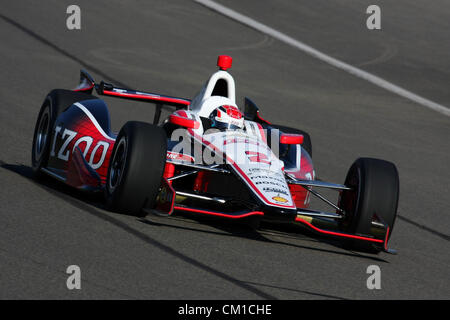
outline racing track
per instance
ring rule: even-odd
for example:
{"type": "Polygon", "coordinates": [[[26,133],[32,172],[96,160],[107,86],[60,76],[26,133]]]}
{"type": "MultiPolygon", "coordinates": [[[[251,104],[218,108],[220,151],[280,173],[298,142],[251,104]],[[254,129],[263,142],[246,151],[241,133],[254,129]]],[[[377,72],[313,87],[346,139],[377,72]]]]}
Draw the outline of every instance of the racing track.
{"type": "MultiPolygon", "coordinates": [[[[421,106],[328,65],[276,40],[190,1],[76,1],[82,11],[82,31],[70,31],[65,28],[66,10],[71,1],[46,1],[37,6],[34,1],[3,2],[0,12],[0,148],[0,298],[83,299],[87,298],[174,299],[345,299],[380,298],[385,299],[450,298],[450,258],[448,201],[450,192],[450,118],[421,106]],[[35,121],[39,107],[46,93],[54,87],[73,88],[77,83],[80,66],[88,69],[97,80],[105,79],[130,87],[190,98],[213,71],[217,54],[229,54],[235,59],[231,72],[236,80],[238,97],[250,96],[261,107],[263,116],[277,123],[300,127],[312,134],[316,170],[320,178],[342,183],[347,169],[359,155],[385,158],[398,164],[401,182],[399,215],[390,244],[400,252],[396,256],[383,253],[377,256],[349,251],[332,241],[323,241],[290,228],[284,233],[265,229],[258,233],[239,225],[186,217],[162,218],[150,216],[143,220],[104,211],[100,199],[85,196],[49,180],[38,182],[31,179],[30,152],[35,121]],[[73,264],[80,265],[82,272],[82,290],[69,291],[66,287],[66,267],[73,264]],[[368,290],[366,268],[372,264],[380,265],[382,275],[382,290],[368,290]]],[[[221,3],[334,57],[445,106],[450,106],[450,3],[443,1],[379,1],[382,11],[382,31],[368,31],[365,27],[365,11],[370,1],[340,0],[259,2],[257,6],[234,0],[221,3]]],[[[153,119],[152,105],[109,99],[113,129],[118,130],[127,119],[153,119]]]]}

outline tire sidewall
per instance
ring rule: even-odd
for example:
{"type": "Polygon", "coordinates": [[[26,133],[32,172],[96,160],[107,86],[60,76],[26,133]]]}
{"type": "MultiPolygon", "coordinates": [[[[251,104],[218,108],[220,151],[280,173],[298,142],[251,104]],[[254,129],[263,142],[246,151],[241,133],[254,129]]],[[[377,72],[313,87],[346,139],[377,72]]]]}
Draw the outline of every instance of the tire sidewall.
{"type": "Polygon", "coordinates": [[[138,216],[146,216],[142,209],[144,207],[153,208],[162,178],[165,164],[167,149],[167,139],[164,130],[159,127],[146,123],[134,121],[130,121],[123,126],[118,135],[111,156],[111,160],[109,164],[108,169],[105,192],[107,208],[113,211],[138,216]],[[120,143],[124,138],[126,142],[126,152],[124,165],[123,169],[114,189],[110,188],[113,161],[120,143]]]}
{"type": "MultiPolygon", "coordinates": [[[[359,158],[350,168],[346,178],[345,185],[352,188],[357,189],[356,200],[353,208],[346,208],[349,216],[343,221],[347,220],[347,230],[353,233],[371,235],[372,219],[374,214],[389,226],[390,232],[389,237],[392,232],[394,225],[397,213],[399,194],[399,185],[398,172],[394,164],[390,162],[382,160],[370,158],[359,158]],[[355,186],[355,181],[359,182],[355,186]]],[[[344,190],[342,197],[349,196],[356,196],[344,190]]],[[[347,200],[341,199],[339,205],[347,200]]]]}
{"type": "Polygon", "coordinates": [[[33,139],[32,148],[32,168],[35,173],[39,172],[41,168],[46,166],[48,161],[50,151],[50,147],[53,135],[54,129],[54,125],[57,117],[51,95],[48,95],[42,105],[39,113],[36,122],[33,139]],[[37,137],[42,117],[47,109],[49,109],[49,120],[47,132],[47,137],[39,158],[36,158],[36,149],[37,137]]]}

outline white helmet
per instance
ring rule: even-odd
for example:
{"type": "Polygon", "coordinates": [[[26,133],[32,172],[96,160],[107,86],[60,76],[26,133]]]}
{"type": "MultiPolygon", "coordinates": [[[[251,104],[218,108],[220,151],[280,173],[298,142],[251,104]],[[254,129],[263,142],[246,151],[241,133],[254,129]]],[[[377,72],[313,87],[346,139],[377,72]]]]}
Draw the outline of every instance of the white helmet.
{"type": "Polygon", "coordinates": [[[231,105],[221,105],[215,109],[210,113],[211,127],[216,128],[220,130],[235,130],[244,128],[244,120],[243,115],[240,110],[236,107],[231,105]]]}

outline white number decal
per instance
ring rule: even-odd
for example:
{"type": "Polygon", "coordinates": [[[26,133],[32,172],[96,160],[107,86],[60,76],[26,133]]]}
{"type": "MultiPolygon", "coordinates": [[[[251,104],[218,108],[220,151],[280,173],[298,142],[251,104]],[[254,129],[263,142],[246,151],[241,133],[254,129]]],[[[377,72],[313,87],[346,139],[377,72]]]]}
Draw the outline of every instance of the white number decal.
{"type": "Polygon", "coordinates": [[[107,151],[109,147],[109,143],[103,141],[99,141],[92,151],[90,158],[89,163],[93,169],[97,169],[100,168],[104,161],[107,151]],[[93,161],[94,161],[94,157],[97,151],[102,145],[103,149],[101,157],[98,163],[94,164],[93,161]]]}
{"type": "Polygon", "coordinates": [[[57,157],[62,160],[67,161],[68,161],[69,157],[69,150],[68,150],[64,153],[65,150],[70,142],[74,139],[77,134],[77,132],[67,129],[65,129],[62,135],[62,139],[66,139],[65,138],[66,135],[70,136],[68,138],[63,144],[59,152],[57,157]]]}
{"type": "MultiPolygon", "coordinates": [[[[110,144],[104,141],[98,141],[91,153],[90,158],[88,163],[93,169],[97,169],[102,166],[109,148],[110,144]],[[102,151],[99,161],[96,163],[94,163],[95,156],[98,151],[102,146],[101,153],[102,151]]],[[[71,141],[77,136],[78,132],[73,131],[68,129],[64,129],[61,137],[64,141],[60,149],[57,154],[57,158],[65,161],[69,161],[70,151],[68,147],[71,141]]],[[[83,136],[76,140],[71,151],[73,153],[75,149],[79,145],[84,142],[86,143],[83,154],[83,157],[87,158],[86,157],[92,145],[94,139],[89,136],[83,136]]],[[[58,125],[55,130],[52,147],[50,155],[53,157],[56,155],[55,147],[57,137],[60,132],[62,128],[58,125]]]]}
{"type": "Polygon", "coordinates": [[[86,157],[88,151],[93,141],[93,138],[89,136],[85,136],[80,138],[79,138],[74,145],[73,150],[72,148],[72,153],[73,153],[75,149],[80,143],[85,142],[86,142],[86,145],[83,153],[83,157],[86,157]]]}

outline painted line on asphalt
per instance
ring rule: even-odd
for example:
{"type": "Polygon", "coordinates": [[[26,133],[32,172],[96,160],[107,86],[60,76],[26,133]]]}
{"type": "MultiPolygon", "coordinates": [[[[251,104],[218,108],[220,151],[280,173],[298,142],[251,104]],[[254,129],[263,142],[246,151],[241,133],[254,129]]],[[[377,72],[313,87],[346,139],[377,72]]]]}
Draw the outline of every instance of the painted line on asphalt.
{"type": "Polygon", "coordinates": [[[346,72],[371,83],[425,107],[450,117],[450,109],[440,104],[418,95],[377,76],[339,60],[332,57],[308,45],[272,28],[249,17],[239,13],[229,8],[210,0],[192,0],[216,12],[241,23],[283,42],[304,52],[309,55],[346,72]]]}

